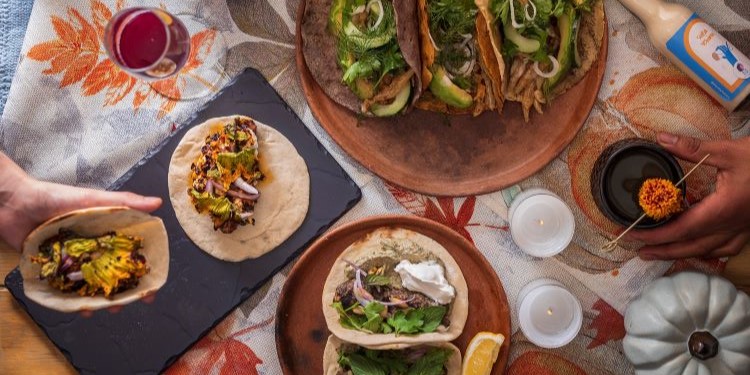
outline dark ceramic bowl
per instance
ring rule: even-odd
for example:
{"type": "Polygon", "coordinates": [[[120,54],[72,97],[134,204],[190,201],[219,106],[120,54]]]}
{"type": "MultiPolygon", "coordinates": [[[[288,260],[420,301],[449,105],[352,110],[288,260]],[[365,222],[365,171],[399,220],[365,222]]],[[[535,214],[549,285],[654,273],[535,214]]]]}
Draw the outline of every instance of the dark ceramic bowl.
{"type": "MultiPolygon", "coordinates": [[[[653,142],[638,138],[630,138],[616,142],[604,150],[595,163],[591,179],[591,190],[596,204],[602,213],[615,222],[624,226],[629,226],[643,213],[638,204],[637,192],[645,180],[649,178],[664,178],[674,182],[679,181],[684,175],[681,167],[675,158],[659,145],[653,142]]],[[[634,227],[641,229],[652,228],[662,225],[671,218],[656,221],[647,217],[634,227]]],[[[684,182],[680,187],[684,199],[686,190],[686,186],[684,182]]]]}

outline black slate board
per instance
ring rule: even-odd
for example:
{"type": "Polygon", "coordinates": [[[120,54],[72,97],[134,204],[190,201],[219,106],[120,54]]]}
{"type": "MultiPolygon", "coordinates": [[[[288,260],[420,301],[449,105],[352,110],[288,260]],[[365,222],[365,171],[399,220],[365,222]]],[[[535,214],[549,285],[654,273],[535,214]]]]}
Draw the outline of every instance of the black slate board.
{"type": "Polygon", "coordinates": [[[169,233],[170,253],[170,269],[167,281],[150,302],[138,301],[125,306],[119,311],[101,310],[85,313],[62,313],[45,308],[25,298],[20,272],[16,269],[6,277],[5,285],[22,306],[75,367],[82,373],[123,374],[159,373],[169,365],[286,264],[296,257],[316,238],[360,200],[361,192],[356,185],[258,72],[248,69],[206,107],[188,124],[171,135],[157,152],[124,176],[115,189],[162,197],[165,204],[153,214],[162,218],[169,233]],[[225,262],[214,258],[197,248],[188,238],[177,221],[169,199],[167,181],[168,165],[174,149],[189,128],[208,119],[233,114],[244,114],[276,128],[292,142],[306,162],[310,175],[310,203],[307,215],[300,228],[286,241],[273,251],[259,258],[237,263],[225,262]]]}

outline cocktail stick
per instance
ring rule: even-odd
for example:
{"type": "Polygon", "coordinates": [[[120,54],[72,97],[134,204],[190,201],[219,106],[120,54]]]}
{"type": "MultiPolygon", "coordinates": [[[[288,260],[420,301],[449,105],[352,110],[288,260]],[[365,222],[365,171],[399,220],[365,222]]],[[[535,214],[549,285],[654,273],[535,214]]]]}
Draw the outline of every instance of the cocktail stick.
{"type": "MultiPolygon", "coordinates": [[[[644,213],[624,231],[620,235],[614,239],[610,241],[600,248],[600,252],[610,252],[614,250],[617,246],[620,239],[631,230],[646,217],[646,214],[644,213]]],[[[699,166],[703,164],[706,159],[711,155],[707,153],[703,158],[688,171],[674,186],[677,186],[684,182],[699,166]]]]}

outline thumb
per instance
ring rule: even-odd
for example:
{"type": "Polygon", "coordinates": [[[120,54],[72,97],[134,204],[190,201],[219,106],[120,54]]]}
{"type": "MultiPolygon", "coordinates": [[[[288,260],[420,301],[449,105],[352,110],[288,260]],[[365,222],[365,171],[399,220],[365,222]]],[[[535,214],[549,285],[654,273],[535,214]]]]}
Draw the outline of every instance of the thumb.
{"type": "Polygon", "coordinates": [[[725,169],[732,166],[731,150],[733,150],[732,143],[728,141],[708,141],[702,140],[688,136],[680,136],[670,133],[660,132],[657,136],[658,143],[674,155],[684,160],[696,163],[708,154],[712,155],[705,161],[705,165],[710,165],[721,169],[725,169]]]}

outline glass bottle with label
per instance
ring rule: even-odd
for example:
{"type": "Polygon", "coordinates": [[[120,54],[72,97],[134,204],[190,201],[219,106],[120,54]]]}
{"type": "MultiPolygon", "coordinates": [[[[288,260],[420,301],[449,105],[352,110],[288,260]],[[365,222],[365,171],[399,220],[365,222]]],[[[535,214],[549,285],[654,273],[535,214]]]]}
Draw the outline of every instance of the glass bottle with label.
{"type": "Polygon", "coordinates": [[[682,5],[670,3],[659,0],[619,0],[623,5],[640,18],[646,27],[651,43],[729,111],[735,110],[750,94],[750,59],[740,51],[690,9],[682,5]]]}

